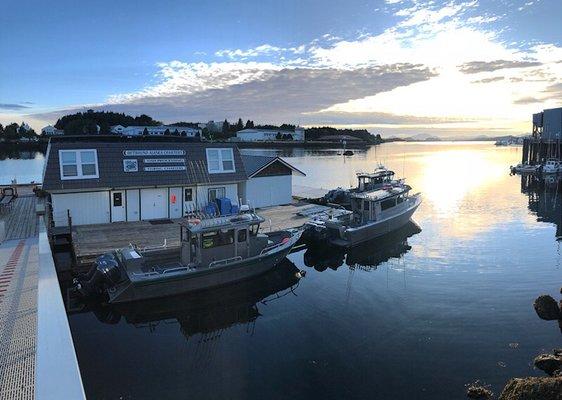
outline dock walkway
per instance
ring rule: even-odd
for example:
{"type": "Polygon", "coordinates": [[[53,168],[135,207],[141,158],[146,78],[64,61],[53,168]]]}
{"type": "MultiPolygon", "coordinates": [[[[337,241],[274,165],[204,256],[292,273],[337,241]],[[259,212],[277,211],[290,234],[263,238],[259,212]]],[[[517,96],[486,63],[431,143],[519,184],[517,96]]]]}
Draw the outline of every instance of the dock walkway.
{"type": "Polygon", "coordinates": [[[30,238],[38,235],[38,229],[36,211],[37,198],[32,194],[27,195],[21,195],[14,200],[8,209],[2,209],[0,212],[0,221],[4,221],[6,236],[6,240],[30,238]]]}
{"type": "Polygon", "coordinates": [[[34,399],[35,361],[37,324],[37,290],[38,268],[38,242],[37,237],[27,239],[10,240],[0,244],[0,399],[34,399]]]}

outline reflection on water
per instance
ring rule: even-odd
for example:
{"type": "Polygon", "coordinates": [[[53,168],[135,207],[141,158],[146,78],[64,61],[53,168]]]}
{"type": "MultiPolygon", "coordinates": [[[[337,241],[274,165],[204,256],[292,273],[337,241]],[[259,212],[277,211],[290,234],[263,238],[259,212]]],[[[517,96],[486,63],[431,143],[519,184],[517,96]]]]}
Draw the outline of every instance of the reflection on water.
{"type": "Polygon", "coordinates": [[[416,224],[348,252],[318,247],[289,254],[283,277],[242,284],[208,293],[202,297],[185,297],[135,305],[100,308],[94,312],[70,313],[69,320],[88,398],[167,399],[190,397],[200,399],[422,399],[464,399],[464,385],[477,379],[489,383],[496,394],[512,376],[538,375],[529,363],[541,350],[560,347],[560,334],[537,318],[531,303],[540,294],[560,291],[561,255],[555,237],[560,235],[560,208],[556,181],[526,182],[509,174],[509,166],[519,163],[522,150],[512,147],[499,148],[490,143],[394,143],[356,152],[353,157],[345,158],[332,151],[284,150],[280,153],[308,176],[292,178],[296,184],[323,188],[348,187],[355,184],[355,172],[372,170],[376,162],[383,162],[423,195],[423,202],[414,216],[416,224]],[[306,270],[306,278],[297,282],[293,274],[299,269],[306,270]]]}
{"type": "Polygon", "coordinates": [[[123,318],[127,324],[131,324],[136,328],[145,328],[152,332],[156,332],[161,324],[177,323],[181,332],[187,339],[195,335],[202,335],[201,341],[211,338],[217,338],[226,330],[236,325],[246,325],[247,332],[253,332],[254,321],[261,316],[259,305],[265,306],[272,301],[279,299],[289,294],[294,294],[301,277],[300,272],[293,263],[285,259],[277,268],[256,278],[236,284],[208,291],[161,299],[114,305],[103,305],[90,304],[91,309],[101,323],[116,324],[123,318]]]}
{"type": "Polygon", "coordinates": [[[0,146],[0,185],[5,184],[10,184],[14,179],[19,183],[41,182],[44,160],[44,156],[43,152],[35,150],[22,150],[5,144],[0,146]]]}
{"type": "Polygon", "coordinates": [[[388,261],[393,258],[399,258],[409,251],[411,248],[408,243],[408,238],[422,231],[415,222],[411,222],[398,230],[349,249],[345,249],[337,247],[320,244],[308,247],[304,254],[304,262],[307,267],[311,267],[320,272],[324,271],[328,269],[336,270],[341,266],[345,264],[351,269],[361,269],[365,271],[376,270],[378,265],[388,261]]]}
{"type": "Polygon", "coordinates": [[[528,208],[533,213],[537,215],[537,221],[552,223],[556,225],[556,240],[562,239],[562,182],[560,177],[554,176],[539,177],[534,175],[525,175],[521,177],[521,192],[527,195],[529,200],[528,208]]]}

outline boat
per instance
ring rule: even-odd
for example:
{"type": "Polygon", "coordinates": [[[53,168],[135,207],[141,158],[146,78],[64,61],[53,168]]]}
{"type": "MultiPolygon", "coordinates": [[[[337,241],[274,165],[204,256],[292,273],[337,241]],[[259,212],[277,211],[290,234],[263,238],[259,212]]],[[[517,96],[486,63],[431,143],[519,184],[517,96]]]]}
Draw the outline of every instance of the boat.
{"type": "Polygon", "coordinates": [[[393,179],[395,174],[395,173],[379,163],[373,172],[356,172],[357,182],[357,187],[349,189],[338,188],[331,190],[324,196],[323,201],[326,203],[340,205],[350,210],[351,203],[350,200],[352,194],[372,190],[397,182],[393,179]]]}
{"type": "Polygon", "coordinates": [[[341,154],[344,156],[353,156],[354,154],[355,153],[351,150],[346,150],[341,154]]]}
{"type": "Polygon", "coordinates": [[[543,174],[554,174],[562,172],[562,163],[560,160],[556,159],[548,159],[542,167],[541,169],[543,174]]]}
{"type": "Polygon", "coordinates": [[[510,168],[512,173],[536,173],[540,170],[540,165],[535,165],[520,163],[515,166],[511,166],[510,168]]]}
{"type": "Polygon", "coordinates": [[[253,212],[225,217],[212,217],[204,219],[191,218],[180,221],[180,246],[175,248],[163,246],[142,249],[134,245],[99,256],[88,274],[76,279],[75,286],[78,292],[84,296],[101,295],[107,296],[109,304],[164,297],[221,286],[250,278],[269,271],[281,262],[297,242],[302,234],[301,228],[267,233],[259,233],[259,228],[264,219],[253,212]]]}
{"type": "Polygon", "coordinates": [[[421,203],[421,193],[410,195],[411,187],[401,181],[372,191],[353,193],[351,197],[352,214],[347,218],[335,218],[325,221],[328,239],[331,244],[342,247],[351,247],[378,237],[402,227],[407,224],[421,203]]]}

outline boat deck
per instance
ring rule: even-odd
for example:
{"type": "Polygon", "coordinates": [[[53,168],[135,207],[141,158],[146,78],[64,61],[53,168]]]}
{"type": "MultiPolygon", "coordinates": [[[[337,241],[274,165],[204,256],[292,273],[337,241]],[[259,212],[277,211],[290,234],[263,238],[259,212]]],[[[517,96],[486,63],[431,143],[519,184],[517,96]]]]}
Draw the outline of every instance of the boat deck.
{"type": "Polygon", "coordinates": [[[14,199],[11,204],[7,207],[0,209],[0,221],[4,221],[5,239],[8,240],[19,239],[33,237],[38,235],[38,227],[36,214],[37,198],[32,194],[20,195],[20,196],[14,199]]]}

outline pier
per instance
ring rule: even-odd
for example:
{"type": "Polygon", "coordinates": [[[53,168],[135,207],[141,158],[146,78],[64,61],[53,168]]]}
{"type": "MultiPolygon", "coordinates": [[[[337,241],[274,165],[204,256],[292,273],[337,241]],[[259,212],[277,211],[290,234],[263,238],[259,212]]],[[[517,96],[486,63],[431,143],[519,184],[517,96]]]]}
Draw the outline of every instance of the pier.
{"type": "Polygon", "coordinates": [[[85,399],[76,357],[51,252],[42,218],[37,215],[41,208],[41,203],[30,190],[22,190],[18,188],[19,194],[0,215],[3,235],[0,239],[0,399],[85,399]]]}

